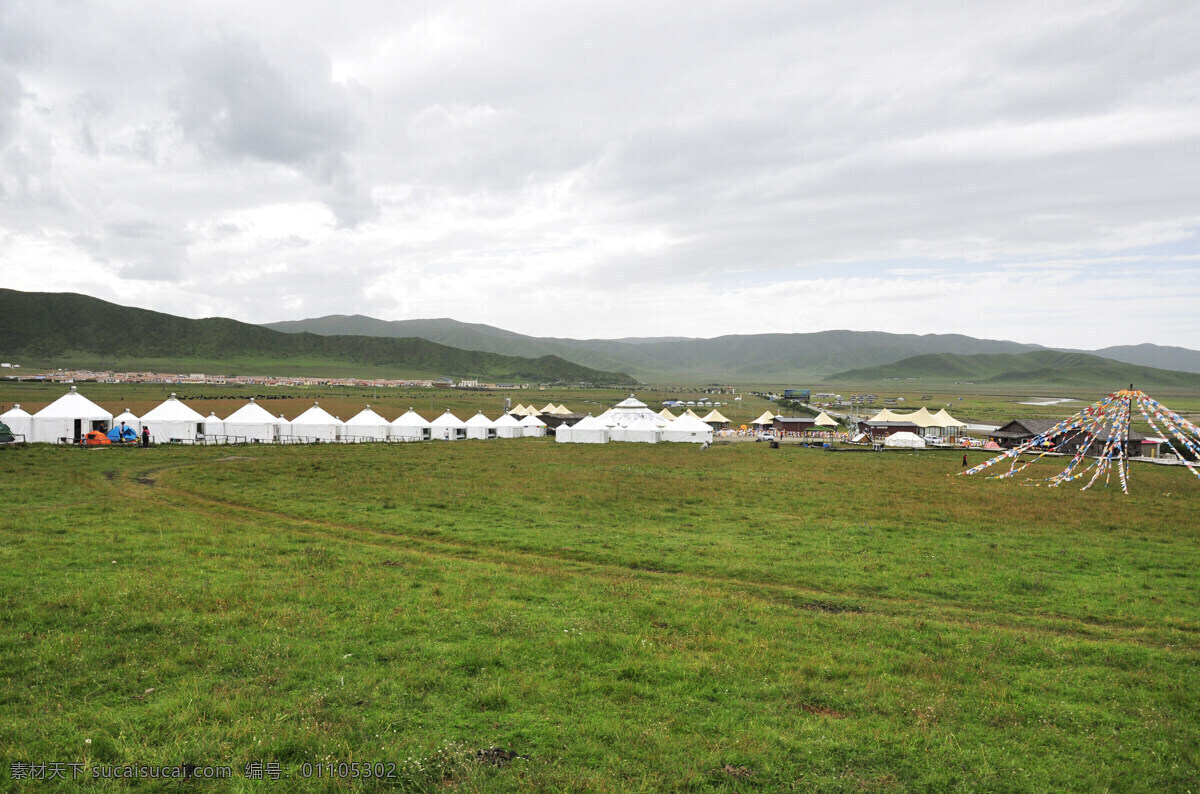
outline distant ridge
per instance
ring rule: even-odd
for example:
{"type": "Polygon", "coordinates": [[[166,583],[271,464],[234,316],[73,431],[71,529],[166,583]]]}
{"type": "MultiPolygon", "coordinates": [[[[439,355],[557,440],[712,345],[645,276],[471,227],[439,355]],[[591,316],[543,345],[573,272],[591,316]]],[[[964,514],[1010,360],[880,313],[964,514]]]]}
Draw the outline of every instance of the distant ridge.
{"type": "Polygon", "coordinates": [[[148,362],[174,363],[182,370],[194,364],[225,364],[239,369],[256,368],[259,373],[330,375],[332,369],[371,368],[375,377],[386,371],[393,377],[435,377],[442,375],[503,380],[583,382],[626,385],[635,382],[626,374],[600,371],[548,354],[530,358],[459,349],[422,338],[389,338],[361,335],[324,336],[312,333],[285,333],[224,318],[191,319],[115,304],[87,296],[69,293],[33,293],[0,288],[0,356],[64,365],[135,369],[148,362]]]}
{"type": "Polygon", "coordinates": [[[978,384],[1017,385],[1056,385],[1115,389],[1128,383],[1134,383],[1141,387],[1200,387],[1200,374],[1172,371],[1124,363],[1089,354],[1044,350],[1017,354],[986,354],[976,355],[934,354],[912,357],[887,365],[849,370],[834,374],[830,379],[841,383],[876,382],[891,378],[915,378],[928,382],[969,381],[978,384]]]}

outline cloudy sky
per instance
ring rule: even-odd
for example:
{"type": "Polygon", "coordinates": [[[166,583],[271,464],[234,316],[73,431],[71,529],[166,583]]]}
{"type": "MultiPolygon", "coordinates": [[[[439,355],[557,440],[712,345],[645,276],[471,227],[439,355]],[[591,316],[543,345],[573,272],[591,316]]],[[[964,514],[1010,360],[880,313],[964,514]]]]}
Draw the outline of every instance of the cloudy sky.
{"type": "Polygon", "coordinates": [[[1194,0],[970,3],[790,2],[389,2],[0,1],[0,287],[85,294],[191,317],[218,315],[259,322],[353,312],[389,319],[445,316],[548,336],[713,335],[843,328],[913,333],[947,332],[1085,348],[1143,341],[1200,348],[1200,4],[1194,0]]]}

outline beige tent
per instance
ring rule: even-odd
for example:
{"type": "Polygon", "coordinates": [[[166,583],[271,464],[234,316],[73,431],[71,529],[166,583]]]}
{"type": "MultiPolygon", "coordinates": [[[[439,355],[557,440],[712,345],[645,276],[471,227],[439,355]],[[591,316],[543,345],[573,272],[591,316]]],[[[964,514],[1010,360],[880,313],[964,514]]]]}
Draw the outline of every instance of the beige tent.
{"type": "Polygon", "coordinates": [[[885,407],[875,415],[868,419],[867,422],[886,422],[909,421],[908,417],[896,413],[885,407]]]}
{"type": "Polygon", "coordinates": [[[508,414],[514,416],[524,416],[525,407],[519,403],[509,411],[508,410],[508,414]]]}
{"type": "Polygon", "coordinates": [[[669,409],[665,408],[659,412],[659,416],[663,417],[669,421],[674,421],[677,417],[671,413],[669,409]]]}
{"type": "Polygon", "coordinates": [[[922,429],[926,429],[932,427],[940,427],[939,423],[929,411],[923,405],[921,408],[909,414],[903,416],[903,420],[912,422],[922,429]]]}
{"type": "Polygon", "coordinates": [[[758,425],[773,425],[774,421],[774,415],[769,411],[765,411],[761,416],[751,422],[751,424],[758,425]]]}
{"type": "Polygon", "coordinates": [[[539,414],[553,414],[556,407],[553,403],[549,403],[540,410],[539,414]]]}
{"type": "Polygon", "coordinates": [[[551,412],[555,415],[570,415],[571,411],[562,404],[560,404],[551,412]]]}
{"type": "Polygon", "coordinates": [[[724,424],[730,422],[729,418],[724,417],[720,412],[715,409],[702,418],[702,422],[724,424]]]}
{"type": "Polygon", "coordinates": [[[690,408],[688,408],[684,415],[703,421],[704,420],[690,408]]]}
{"type": "Polygon", "coordinates": [[[815,425],[819,427],[836,427],[838,423],[822,411],[820,412],[815,421],[815,425]]]}
{"type": "Polygon", "coordinates": [[[525,408],[524,415],[528,417],[535,417],[539,416],[544,412],[537,409],[530,405],[525,408]]]}
{"type": "Polygon", "coordinates": [[[938,413],[934,415],[934,419],[936,419],[941,427],[948,428],[965,427],[965,423],[962,422],[953,417],[943,408],[938,413]]]}

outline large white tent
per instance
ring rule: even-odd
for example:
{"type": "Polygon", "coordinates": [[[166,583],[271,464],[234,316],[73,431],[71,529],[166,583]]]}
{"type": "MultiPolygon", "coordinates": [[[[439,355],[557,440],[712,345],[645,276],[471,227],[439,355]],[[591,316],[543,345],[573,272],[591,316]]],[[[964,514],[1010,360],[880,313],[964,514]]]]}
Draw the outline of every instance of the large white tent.
{"type": "Polygon", "coordinates": [[[386,441],[389,434],[389,421],[368,406],[346,422],[342,436],[342,440],[348,442],[361,442],[386,441]]]}
{"type": "Polygon", "coordinates": [[[179,442],[194,443],[198,435],[203,437],[205,417],[177,398],[173,392],[168,399],[146,413],[141,418],[142,427],[148,429],[151,440],[155,443],[179,442]]]}
{"type": "Polygon", "coordinates": [[[547,424],[535,416],[526,416],[520,423],[525,437],[544,437],[546,434],[547,424]]]}
{"type": "Polygon", "coordinates": [[[315,401],[313,405],[290,422],[290,434],[293,441],[304,442],[335,442],[340,440],[344,432],[345,423],[322,408],[315,401]]]}
{"type": "Polygon", "coordinates": [[[210,411],[210,415],[204,418],[204,431],[206,442],[210,443],[224,441],[225,439],[225,427],[224,423],[215,413],[215,411],[210,411]]]}
{"type": "Polygon", "coordinates": [[[563,434],[563,429],[561,425],[556,432],[556,441],[571,443],[607,443],[609,439],[609,429],[596,417],[589,415],[569,428],[567,433],[563,434]]]}
{"type": "Polygon", "coordinates": [[[255,402],[255,398],[250,398],[249,402],[223,420],[225,434],[231,442],[266,443],[277,441],[280,433],[280,421],[255,402]]]}
{"type": "Polygon", "coordinates": [[[891,434],[884,440],[883,445],[890,448],[908,448],[921,449],[925,448],[926,444],[922,438],[911,432],[907,431],[902,431],[891,434]]]}
{"type": "Polygon", "coordinates": [[[141,420],[125,407],[122,413],[113,418],[113,427],[117,427],[122,423],[131,428],[137,433],[140,434],[142,426],[141,420]]]}
{"type": "Polygon", "coordinates": [[[477,414],[465,421],[466,435],[467,439],[477,439],[484,440],[497,438],[496,425],[480,411],[477,414]]]}
{"type": "Polygon", "coordinates": [[[519,438],[523,436],[523,430],[519,421],[509,414],[503,414],[493,422],[496,432],[497,438],[519,438]]]}
{"type": "Polygon", "coordinates": [[[648,418],[641,418],[623,427],[618,426],[610,431],[610,437],[612,441],[649,443],[656,443],[661,440],[665,430],[648,418]]]}
{"type": "Polygon", "coordinates": [[[0,421],[7,425],[14,436],[26,441],[32,441],[32,415],[21,408],[20,404],[15,404],[13,408],[0,415],[0,421]]]}
{"type": "Polygon", "coordinates": [[[466,424],[452,413],[449,408],[445,412],[430,423],[432,439],[449,441],[462,440],[466,438],[466,424]]]}
{"type": "Polygon", "coordinates": [[[401,441],[422,441],[431,439],[431,424],[411,408],[407,412],[389,424],[388,433],[389,439],[401,441]]]}
{"type": "Polygon", "coordinates": [[[112,414],[79,394],[75,386],[71,386],[69,392],[31,416],[31,441],[54,443],[72,443],[78,440],[89,431],[100,430],[107,432],[111,424],[112,414]]]}
{"type": "Polygon", "coordinates": [[[669,442],[711,443],[713,439],[713,428],[695,416],[684,414],[669,424],[663,431],[662,440],[669,442]]]}

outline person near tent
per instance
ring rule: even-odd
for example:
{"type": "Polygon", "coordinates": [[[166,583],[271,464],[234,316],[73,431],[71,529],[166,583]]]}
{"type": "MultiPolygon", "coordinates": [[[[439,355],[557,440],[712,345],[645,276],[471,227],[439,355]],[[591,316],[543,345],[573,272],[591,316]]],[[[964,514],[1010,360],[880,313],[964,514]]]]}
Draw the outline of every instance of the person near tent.
{"type": "Polygon", "coordinates": [[[968,465],[968,454],[964,453],[962,461],[962,467],[966,468],[968,465]]]}
{"type": "Polygon", "coordinates": [[[144,426],[142,431],[141,446],[144,448],[148,448],[150,444],[150,432],[148,426],[144,426]]]}

